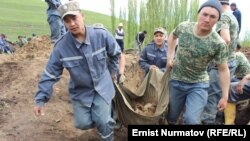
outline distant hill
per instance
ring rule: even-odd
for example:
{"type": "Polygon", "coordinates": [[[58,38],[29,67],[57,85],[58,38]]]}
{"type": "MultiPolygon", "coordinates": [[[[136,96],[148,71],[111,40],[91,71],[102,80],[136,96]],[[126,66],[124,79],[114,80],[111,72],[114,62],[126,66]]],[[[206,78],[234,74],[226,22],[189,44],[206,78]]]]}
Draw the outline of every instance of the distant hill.
{"type": "MultiPolygon", "coordinates": [[[[47,16],[46,12],[47,8],[47,3],[41,0],[0,0],[0,33],[2,33],[6,34],[9,39],[13,41],[16,41],[18,35],[22,35],[28,37],[30,37],[32,33],[34,33],[38,35],[50,35],[50,32],[49,25],[47,22],[47,16]]],[[[111,20],[110,16],[89,11],[87,11],[83,10],[85,17],[85,24],[89,25],[95,23],[102,23],[109,31],[111,28],[111,20]]]]}

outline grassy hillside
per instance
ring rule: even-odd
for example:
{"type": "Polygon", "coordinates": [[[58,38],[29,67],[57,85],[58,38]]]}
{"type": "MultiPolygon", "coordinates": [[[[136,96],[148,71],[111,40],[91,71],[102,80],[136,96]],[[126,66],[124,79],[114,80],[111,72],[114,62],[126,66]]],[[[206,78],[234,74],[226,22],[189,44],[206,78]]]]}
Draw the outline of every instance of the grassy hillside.
{"type": "MultiPolygon", "coordinates": [[[[19,35],[23,35],[27,37],[30,37],[32,33],[34,33],[38,35],[49,35],[50,33],[49,25],[47,22],[47,16],[46,12],[47,8],[47,3],[41,0],[0,0],[0,33],[3,33],[7,35],[10,40],[15,41],[17,40],[17,36],[19,35]]],[[[107,29],[111,29],[111,20],[110,16],[105,15],[93,12],[83,10],[84,14],[85,14],[86,24],[101,23],[105,24],[104,25],[107,29]]]]}

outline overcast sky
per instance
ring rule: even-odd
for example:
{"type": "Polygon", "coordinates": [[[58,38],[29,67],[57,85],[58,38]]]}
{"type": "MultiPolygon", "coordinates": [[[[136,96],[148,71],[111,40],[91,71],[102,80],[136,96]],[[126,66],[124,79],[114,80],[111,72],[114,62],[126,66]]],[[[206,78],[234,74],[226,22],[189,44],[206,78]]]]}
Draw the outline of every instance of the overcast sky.
{"type": "MultiPolygon", "coordinates": [[[[86,10],[92,11],[104,14],[110,15],[110,0],[76,0],[80,2],[82,8],[86,10]]],[[[242,23],[241,36],[242,38],[244,34],[247,30],[248,31],[250,32],[250,16],[247,16],[247,13],[250,13],[250,10],[248,9],[250,5],[250,0],[240,0],[240,3],[239,0],[230,0],[230,3],[235,2],[237,5],[242,14],[242,23]]],[[[127,6],[127,0],[116,0],[116,5],[115,10],[116,8],[116,13],[119,13],[119,9],[122,8],[126,8],[127,6]]],[[[207,0],[200,0],[201,3],[205,2],[207,0]]],[[[63,3],[69,0],[61,0],[62,2],[63,3]]],[[[141,0],[136,0],[139,1],[141,0]]]]}

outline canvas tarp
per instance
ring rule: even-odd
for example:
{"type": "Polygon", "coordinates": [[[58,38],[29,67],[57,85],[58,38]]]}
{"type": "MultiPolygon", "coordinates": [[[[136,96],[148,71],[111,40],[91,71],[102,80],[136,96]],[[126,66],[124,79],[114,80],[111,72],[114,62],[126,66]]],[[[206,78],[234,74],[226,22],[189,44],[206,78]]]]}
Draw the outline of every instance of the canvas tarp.
{"type": "Polygon", "coordinates": [[[153,124],[153,125],[158,124],[158,120],[162,117],[162,114],[166,111],[168,103],[169,103],[169,86],[168,84],[170,72],[168,70],[164,73],[157,69],[152,69],[144,79],[142,83],[139,87],[136,92],[133,92],[124,86],[115,84],[116,90],[117,91],[116,95],[114,99],[115,101],[115,105],[118,115],[119,121],[124,125],[142,125],[142,124],[146,125],[153,124]],[[145,115],[137,113],[133,107],[134,103],[156,103],[156,108],[154,114],[150,115],[145,115]]]}

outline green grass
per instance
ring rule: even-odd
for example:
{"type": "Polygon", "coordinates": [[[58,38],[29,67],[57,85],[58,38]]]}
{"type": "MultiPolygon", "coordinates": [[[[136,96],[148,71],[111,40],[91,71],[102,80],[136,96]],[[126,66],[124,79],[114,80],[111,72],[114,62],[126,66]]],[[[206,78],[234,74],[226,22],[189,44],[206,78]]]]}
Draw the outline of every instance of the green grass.
{"type": "Polygon", "coordinates": [[[40,0],[25,0],[25,2],[22,0],[1,0],[0,3],[1,7],[0,8],[0,12],[2,16],[0,16],[0,32],[6,34],[9,39],[13,41],[17,40],[17,36],[20,35],[24,35],[28,37],[33,33],[37,33],[35,34],[40,35],[48,34],[49,32],[49,28],[46,19],[46,12],[45,10],[47,6],[46,3],[40,0]]]}
{"type": "MultiPolygon", "coordinates": [[[[34,33],[38,35],[50,35],[50,32],[49,25],[47,22],[47,16],[46,12],[47,8],[47,3],[41,0],[0,0],[0,14],[1,12],[0,21],[0,33],[2,33],[6,34],[10,41],[16,41],[18,35],[22,35],[28,37],[30,37],[32,33],[34,33]]],[[[85,19],[85,23],[88,25],[95,23],[103,23],[104,26],[109,30],[111,30],[111,17],[106,15],[101,14],[84,10],[85,19]]]]}
{"type": "MultiPolygon", "coordinates": [[[[28,37],[30,37],[32,33],[39,35],[50,35],[50,30],[49,25],[47,22],[47,16],[46,12],[47,8],[47,3],[41,0],[0,0],[0,33],[6,34],[10,41],[17,41],[17,36],[22,35],[28,37]]],[[[134,37],[137,31],[146,29],[149,31],[147,40],[150,41],[152,40],[152,33],[154,28],[160,26],[166,26],[169,32],[171,32],[174,26],[178,23],[184,19],[179,19],[181,16],[171,16],[171,10],[176,15],[182,11],[178,9],[185,9],[177,7],[176,11],[173,10],[174,8],[166,4],[168,2],[164,0],[165,5],[160,13],[166,13],[160,17],[163,17],[159,19],[159,14],[154,14],[158,16],[153,16],[156,8],[152,8],[153,11],[149,11],[146,7],[142,7],[145,15],[141,15],[139,28],[134,28],[134,24],[137,24],[133,20],[135,19],[135,15],[133,15],[136,7],[130,6],[131,10],[129,14],[125,12],[120,18],[124,18],[126,14],[131,15],[128,22],[121,21],[124,23],[126,35],[125,39],[125,48],[132,48],[134,43],[134,37]],[[154,24],[155,23],[151,21],[158,21],[158,23],[154,24]]],[[[94,23],[102,23],[107,29],[113,33],[116,26],[121,20],[117,19],[113,19],[113,26],[112,24],[111,17],[106,15],[88,11],[83,10],[85,17],[85,25],[91,25],[94,23]]],[[[242,46],[250,47],[250,33],[246,33],[244,38],[241,42],[242,46]]],[[[194,0],[194,2],[192,10],[194,11],[193,18],[196,18],[197,14],[197,9],[193,9],[199,5],[195,5],[197,0],[194,0]]],[[[176,0],[169,1],[171,2],[176,2],[176,0]]],[[[182,6],[186,7],[185,3],[184,5],[179,5],[182,6]]],[[[191,12],[188,16],[192,16],[191,12]]],[[[182,16],[185,20],[186,16],[182,16]]],[[[181,3],[185,1],[180,0],[181,3]]],[[[132,4],[133,0],[129,3],[132,4]]]]}
{"type": "Polygon", "coordinates": [[[250,47],[250,32],[246,32],[243,38],[243,40],[241,40],[241,46],[246,47],[250,47]]]}

